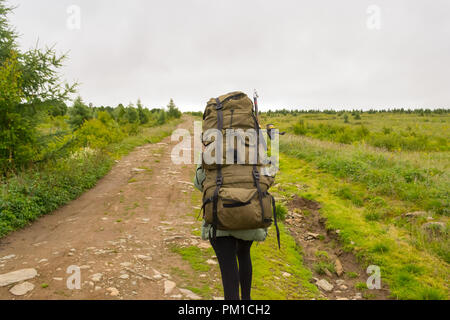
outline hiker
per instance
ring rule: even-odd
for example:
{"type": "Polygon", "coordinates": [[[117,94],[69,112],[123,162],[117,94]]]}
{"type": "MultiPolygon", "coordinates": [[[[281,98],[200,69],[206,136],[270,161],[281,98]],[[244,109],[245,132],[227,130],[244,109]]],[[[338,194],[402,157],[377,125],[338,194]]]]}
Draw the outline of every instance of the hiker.
{"type": "MultiPolygon", "coordinates": [[[[258,157],[256,163],[250,163],[250,155],[248,163],[238,164],[235,145],[234,150],[234,161],[231,165],[225,161],[208,165],[202,153],[202,163],[197,166],[194,182],[196,188],[203,192],[203,211],[202,240],[209,240],[216,254],[221,272],[225,300],[251,300],[251,291],[253,270],[250,252],[254,242],[262,242],[266,240],[268,233],[267,228],[275,221],[278,239],[279,235],[275,212],[275,200],[267,191],[274,182],[274,177],[263,175],[258,157]]],[[[260,127],[251,101],[243,92],[234,92],[209,101],[203,119],[203,132],[209,129],[217,129],[220,133],[226,129],[255,129],[259,131],[260,127]]],[[[203,144],[205,148],[218,141],[211,141],[209,137],[202,135],[203,144]]],[[[251,154],[248,150],[250,144],[244,138],[246,154],[251,154]]],[[[224,150],[222,146],[215,150],[219,153],[216,159],[221,158],[220,150],[224,150]]]]}

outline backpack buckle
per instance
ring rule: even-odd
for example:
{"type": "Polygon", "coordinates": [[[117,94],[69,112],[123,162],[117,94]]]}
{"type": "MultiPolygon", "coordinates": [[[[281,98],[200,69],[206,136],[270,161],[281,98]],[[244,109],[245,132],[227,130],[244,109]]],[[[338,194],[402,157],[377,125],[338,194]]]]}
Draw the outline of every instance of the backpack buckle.
{"type": "Polygon", "coordinates": [[[223,177],[221,176],[219,177],[217,177],[216,181],[216,185],[218,186],[222,186],[223,184],[223,177]]]}
{"type": "Polygon", "coordinates": [[[253,173],[253,175],[256,180],[260,180],[260,174],[258,170],[254,170],[253,173]]]}

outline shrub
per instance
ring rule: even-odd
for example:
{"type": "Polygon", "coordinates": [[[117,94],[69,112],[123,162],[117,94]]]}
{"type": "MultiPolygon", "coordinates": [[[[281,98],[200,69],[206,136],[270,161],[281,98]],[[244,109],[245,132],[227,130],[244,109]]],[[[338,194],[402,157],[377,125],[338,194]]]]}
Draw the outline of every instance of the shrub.
{"type": "Polygon", "coordinates": [[[348,114],[344,114],[344,123],[349,123],[349,118],[348,114]]]}
{"type": "Polygon", "coordinates": [[[307,129],[304,120],[300,120],[297,124],[294,125],[293,130],[295,134],[300,135],[305,135],[307,133],[307,129]]]}
{"type": "Polygon", "coordinates": [[[163,110],[161,111],[160,111],[157,122],[158,125],[160,125],[164,124],[167,120],[166,112],[163,110]]]}
{"type": "Polygon", "coordinates": [[[102,149],[109,145],[109,144],[121,141],[124,137],[124,135],[115,121],[110,117],[108,113],[104,112],[101,115],[100,119],[93,119],[85,122],[75,133],[80,146],[85,147],[89,147],[97,149],[102,149]]]}

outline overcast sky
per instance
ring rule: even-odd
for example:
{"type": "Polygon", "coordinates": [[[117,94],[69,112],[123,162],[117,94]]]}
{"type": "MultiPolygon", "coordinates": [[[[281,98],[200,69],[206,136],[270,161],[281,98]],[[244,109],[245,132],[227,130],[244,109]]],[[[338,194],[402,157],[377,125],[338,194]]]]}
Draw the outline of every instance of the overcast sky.
{"type": "Polygon", "coordinates": [[[59,52],[71,51],[63,75],[69,82],[77,79],[81,84],[79,92],[85,101],[100,105],[127,104],[141,98],[144,105],[151,108],[167,105],[171,97],[182,110],[203,110],[209,98],[240,89],[252,96],[253,88],[259,90],[261,109],[278,108],[319,108],[450,107],[450,0],[406,0],[402,1],[328,0],[305,1],[297,0],[92,0],[9,0],[11,4],[19,5],[10,21],[21,35],[20,42],[24,50],[33,47],[38,39],[41,46],[55,44],[59,52]],[[77,11],[67,11],[72,4],[80,8],[80,29],[77,28],[77,11]]]}

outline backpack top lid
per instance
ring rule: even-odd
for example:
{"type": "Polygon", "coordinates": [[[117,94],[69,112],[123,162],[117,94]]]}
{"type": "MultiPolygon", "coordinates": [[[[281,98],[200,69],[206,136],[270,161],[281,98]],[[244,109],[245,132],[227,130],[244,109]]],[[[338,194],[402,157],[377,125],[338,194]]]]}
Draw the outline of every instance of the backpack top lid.
{"type": "MultiPolygon", "coordinates": [[[[224,110],[232,109],[236,111],[248,112],[250,114],[254,111],[254,106],[252,101],[245,93],[238,91],[223,95],[218,98],[221,103],[224,110]]],[[[208,116],[212,116],[217,117],[216,112],[217,102],[216,98],[212,98],[208,101],[203,117],[204,121],[208,116]]]]}

